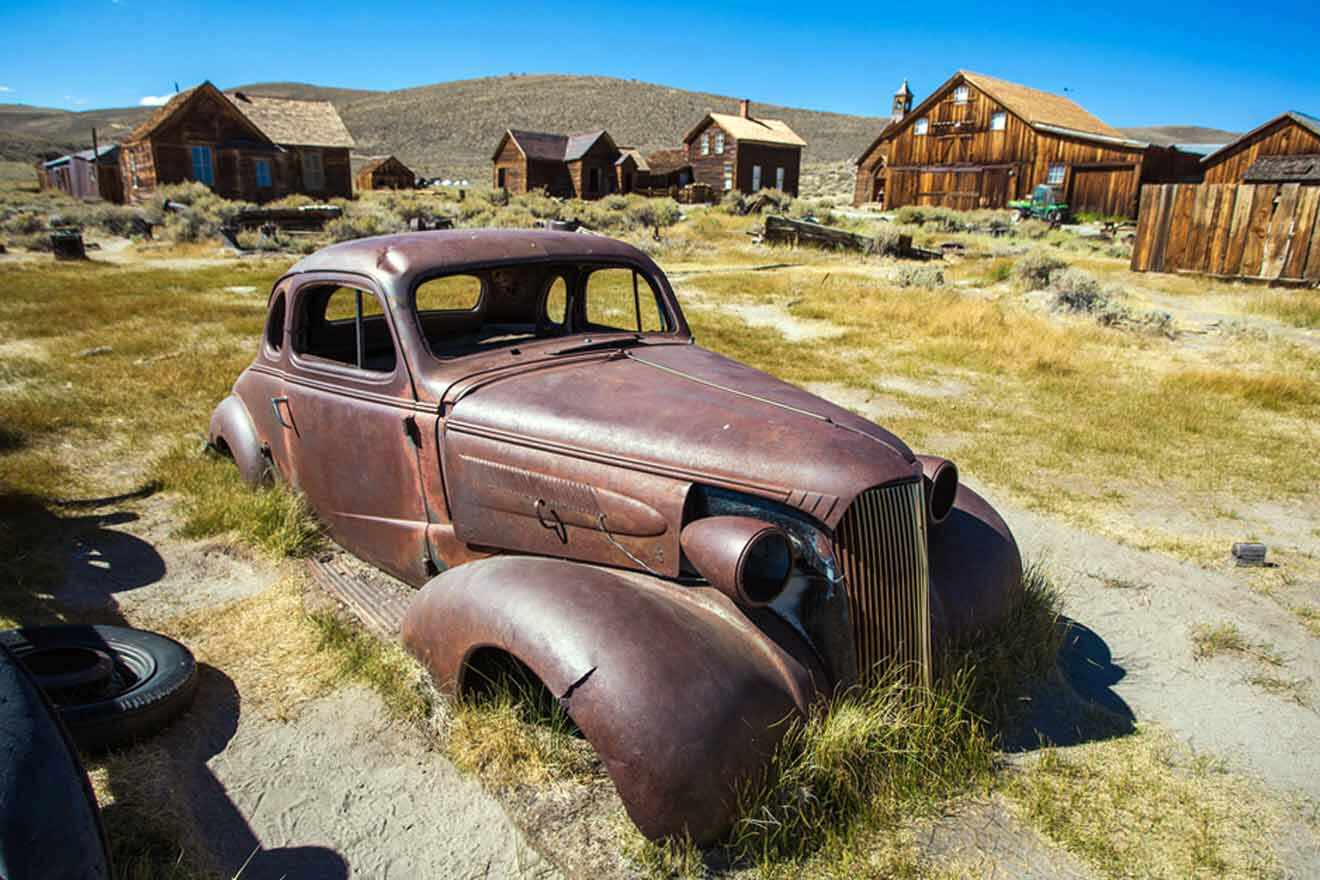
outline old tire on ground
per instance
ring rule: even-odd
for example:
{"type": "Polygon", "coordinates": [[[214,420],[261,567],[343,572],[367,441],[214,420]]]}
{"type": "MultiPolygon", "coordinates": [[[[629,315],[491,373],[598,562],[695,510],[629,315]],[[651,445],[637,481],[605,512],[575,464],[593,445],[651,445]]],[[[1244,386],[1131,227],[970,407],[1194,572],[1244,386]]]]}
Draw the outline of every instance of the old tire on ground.
{"type": "Polygon", "coordinates": [[[94,794],[68,735],[52,707],[30,675],[7,649],[0,645],[0,876],[8,880],[106,878],[110,876],[106,842],[94,794]]]}
{"type": "Polygon", "coordinates": [[[125,627],[69,625],[34,627],[0,632],[0,641],[22,663],[55,706],[78,747],[88,752],[99,752],[136,742],[161,730],[190,705],[196,686],[197,672],[195,660],[186,647],[160,634],[125,627]]]}

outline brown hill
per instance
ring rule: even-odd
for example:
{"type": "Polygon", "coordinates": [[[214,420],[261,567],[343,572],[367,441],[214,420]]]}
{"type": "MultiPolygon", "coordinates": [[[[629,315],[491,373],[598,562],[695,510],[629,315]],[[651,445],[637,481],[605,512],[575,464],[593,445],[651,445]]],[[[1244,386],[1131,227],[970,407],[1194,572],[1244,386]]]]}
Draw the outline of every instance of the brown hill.
{"type": "MultiPolygon", "coordinates": [[[[564,131],[607,128],[619,143],[651,149],[677,145],[681,137],[709,109],[736,112],[737,98],[614,78],[553,75],[518,75],[465,80],[386,92],[333,88],[297,83],[259,83],[237,87],[251,93],[330,100],[336,105],[358,144],[358,154],[395,154],[421,174],[486,180],[490,152],[506,127],[564,131]]],[[[0,158],[33,160],[45,151],[58,152],[89,146],[93,125],[102,139],[121,137],[150,113],[150,108],[125,108],[78,112],[0,104],[0,158]]],[[[854,159],[880,129],[880,119],[753,103],[753,114],[784,120],[808,141],[807,161],[836,162],[854,159]]]]}

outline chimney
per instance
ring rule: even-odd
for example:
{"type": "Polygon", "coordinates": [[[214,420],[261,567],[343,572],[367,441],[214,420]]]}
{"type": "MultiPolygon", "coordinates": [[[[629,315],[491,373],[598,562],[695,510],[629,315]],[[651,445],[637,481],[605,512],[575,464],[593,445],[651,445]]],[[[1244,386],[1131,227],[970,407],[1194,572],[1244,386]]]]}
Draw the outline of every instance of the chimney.
{"type": "Polygon", "coordinates": [[[746,119],[750,118],[750,103],[748,99],[741,99],[739,103],[739,114],[742,118],[746,119]]]}
{"type": "Polygon", "coordinates": [[[905,79],[900,87],[895,93],[892,108],[891,118],[895,122],[901,121],[911,109],[912,103],[912,93],[909,87],[908,81],[905,79]]]}

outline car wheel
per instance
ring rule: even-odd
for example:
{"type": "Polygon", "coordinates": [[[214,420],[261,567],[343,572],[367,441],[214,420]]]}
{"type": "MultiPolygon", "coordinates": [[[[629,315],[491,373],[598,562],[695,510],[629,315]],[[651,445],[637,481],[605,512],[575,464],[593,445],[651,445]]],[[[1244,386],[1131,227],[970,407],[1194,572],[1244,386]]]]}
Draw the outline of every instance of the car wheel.
{"type": "Polygon", "coordinates": [[[94,793],[66,730],[40,688],[11,653],[0,646],[0,876],[8,880],[102,878],[111,876],[106,842],[94,793]]]}
{"type": "Polygon", "coordinates": [[[163,635],[125,627],[68,625],[35,627],[0,632],[0,643],[10,649],[53,703],[80,749],[95,753],[126,745],[158,732],[189,706],[195,690],[197,673],[195,660],[186,647],[163,635]]]}

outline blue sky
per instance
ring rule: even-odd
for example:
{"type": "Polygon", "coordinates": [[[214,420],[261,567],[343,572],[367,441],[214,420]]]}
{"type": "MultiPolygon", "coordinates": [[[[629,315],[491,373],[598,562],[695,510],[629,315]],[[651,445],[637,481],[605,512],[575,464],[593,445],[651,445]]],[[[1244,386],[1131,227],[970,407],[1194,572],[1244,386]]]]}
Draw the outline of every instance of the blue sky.
{"type": "Polygon", "coordinates": [[[1320,115],[1320,71],[1313,48],[1320,43],[1320,3],[1312,2],[1079,4],[1069,8],[999,3],[906,4],[673,2],[662,4],[418,4],[329,0],[317,3],[193,2],[2,0],[0,21],[8,49],[0,58],[0,101],[78,109],[130,105],[209,78],[222,87],[274,79],[380,90],[506,73],[576,73],[623,77],[782,104],[849,113],[886,115],[891,94],[902,78],[910,79],[919,100],[960,66],[1068,95],[1114,126],[1185,122],[1243,131],[1288,108],[1320,115]]]}

